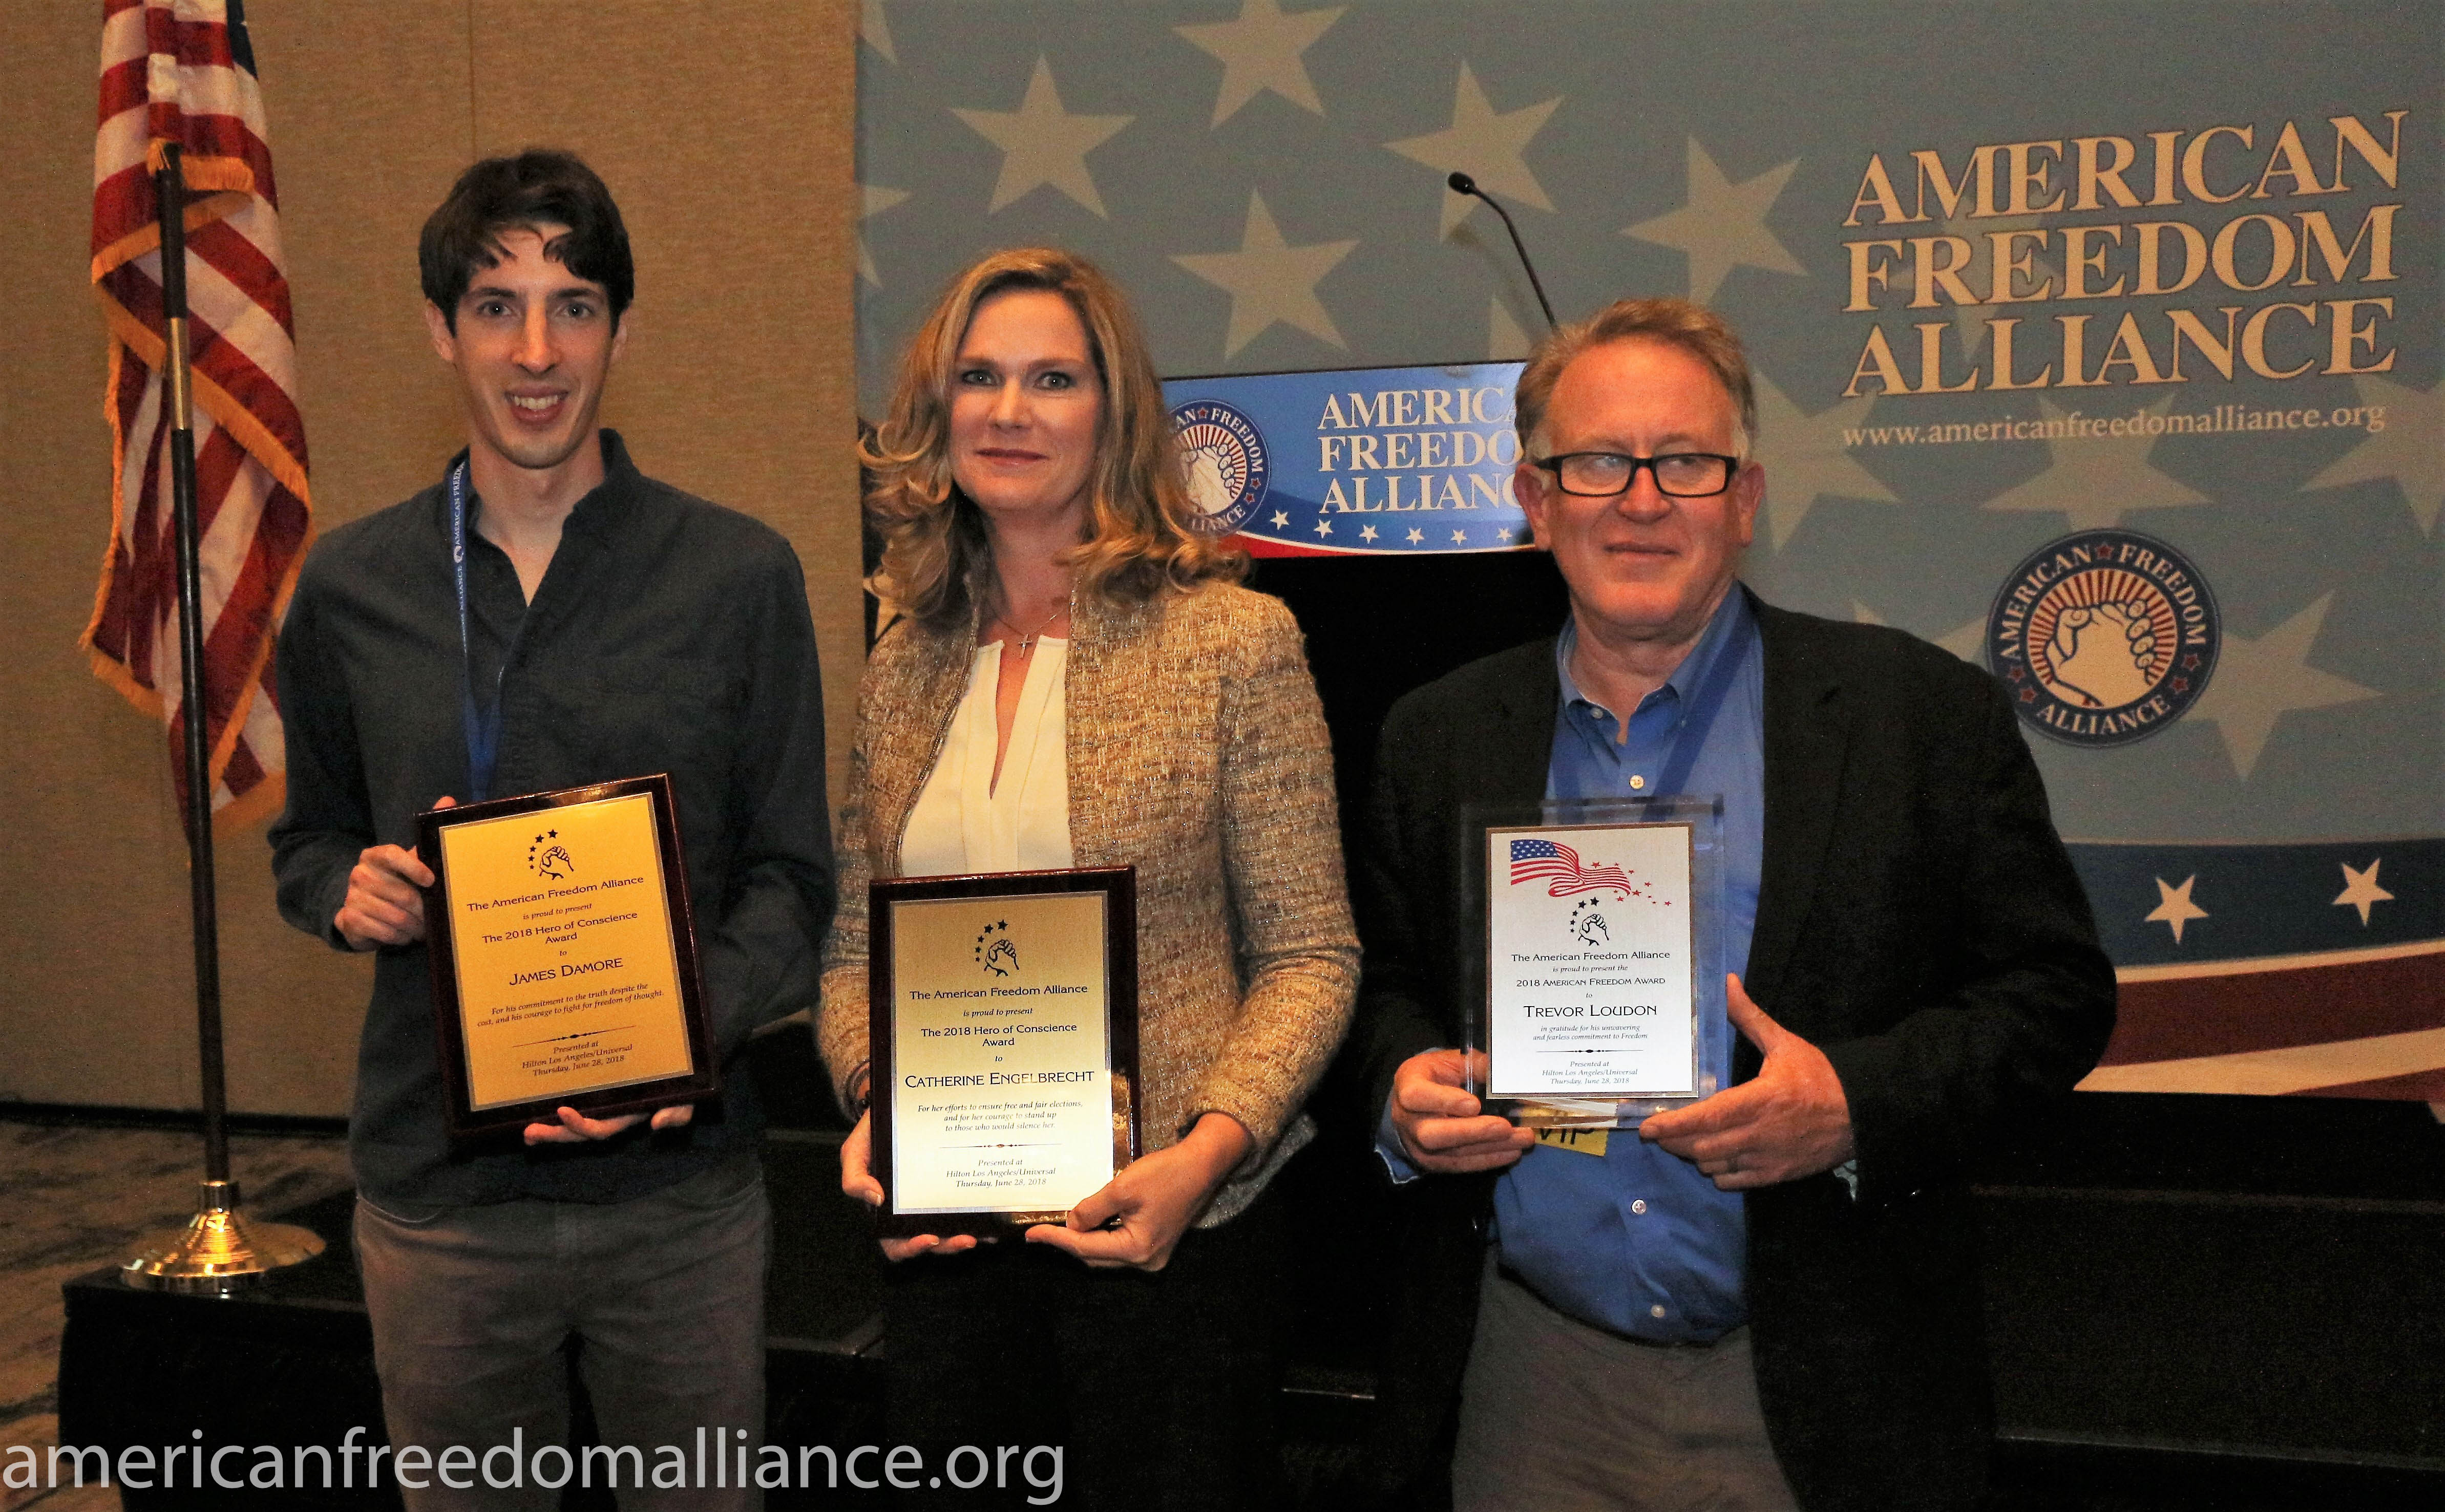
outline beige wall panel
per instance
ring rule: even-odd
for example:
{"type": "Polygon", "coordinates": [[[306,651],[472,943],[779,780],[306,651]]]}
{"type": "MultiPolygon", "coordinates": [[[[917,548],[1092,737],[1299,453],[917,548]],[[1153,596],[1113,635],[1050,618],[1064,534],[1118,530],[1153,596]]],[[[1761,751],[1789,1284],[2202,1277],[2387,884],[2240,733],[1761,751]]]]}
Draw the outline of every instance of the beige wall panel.
{"type": "Polygon", "coordinates": [[[471,35],[465,5],[387,0],[251,0],[246,9],[258,58],[282,197],[283,233],[296,322],[302,406],[308,429],[316,529],[324,532],[399,501],[438,479],[442,461],[466,442],[455,388],[424,334],[416,243],[423,220],[470,159],[473,137],[469,96],[471,35]]]}
{"type": "Polygon", "coordinates": [[[605,177],[622,205],[639,271],[633,327],[604,412],[648,474],[770,522],[793,541],[804,566],[825,668],[831,793],[837,803],[852,734],[855,681],[862,658],[854,438],[854,8],[844,0],[781,5],[737,0],[671,5],[653,0],[477,0],[474,6],[476,147],[485,154],[554,144],[579,151],[605,177]]]}

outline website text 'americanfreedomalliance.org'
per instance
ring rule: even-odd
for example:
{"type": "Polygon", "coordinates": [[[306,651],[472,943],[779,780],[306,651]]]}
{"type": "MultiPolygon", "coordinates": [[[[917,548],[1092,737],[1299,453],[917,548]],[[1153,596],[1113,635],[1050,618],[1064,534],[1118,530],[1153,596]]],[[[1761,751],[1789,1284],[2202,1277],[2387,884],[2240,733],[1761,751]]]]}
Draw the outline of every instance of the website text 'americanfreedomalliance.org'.
{"type": "Polygon", "coordinates": [[[191,1443],[158,1447],[11,1446],[0,1459],[0,1485],[12,1490],[93,1485],[141,1490],[324,1490],[383,1486],[513,1489],[531,1485],[554,1490],[573,1484],[586,1488],[913,1490],[926,1488],[1025,1490],[1029,1505],[1052,1505],[1064,1494],[1064,1449],[1055,1446],[959,1446],[931,1466],[916,1447],[749,1446],[745,1430],[698,1428],[693,1446],[588,1446],[577,1450],[551,1443],[528,1450],[521,1428],[508,1442],[488,1447],[388,1445],[353,1427],[339,1445],[273,1446],[211,1445],[195,1429],[191,1443]]]}
{"type": "Polygon", "coordinates": [[[2155,413],[2143,407],[2125,415],[2091,417],[2078,411],[2039,419],[2004,418],[1989,421],[1914,425],[1845,427],[1842,432],[1844,448],[2091,439],[2192,435],[2224,435],[2328,429],[2356,430],[2373,434],[2385,430],[2387,410],[2384,405],[2265,408],[2228,403],[2205,411],[2155,413]]]}

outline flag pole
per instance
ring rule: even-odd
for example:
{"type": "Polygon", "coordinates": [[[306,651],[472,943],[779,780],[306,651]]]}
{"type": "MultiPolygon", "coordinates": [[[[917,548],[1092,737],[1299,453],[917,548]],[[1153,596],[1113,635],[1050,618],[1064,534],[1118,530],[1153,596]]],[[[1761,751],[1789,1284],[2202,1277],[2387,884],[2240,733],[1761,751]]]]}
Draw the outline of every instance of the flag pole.
{"type": "Polygon", "coordinates": [[[212,821],[212,783],[205,722],[204,646],[185,271],[184,186],[179,144],[168,143],[156,180],[161,240],[161,285],[165,331],[164,373],[177,567],[181,682],[180,719],[185,775],[184,823],[190,850],[191,905],[205,1164],[196,1216],[180,1230],[150,1236],[121,1272],[127,1284],[146,1289],[227,1296],[274,1269],[310,1259],[325,1247],[321,1238],[296,1225],[244,1223],[237,1214],[238,1187],[231,1176],[212,821]]]}

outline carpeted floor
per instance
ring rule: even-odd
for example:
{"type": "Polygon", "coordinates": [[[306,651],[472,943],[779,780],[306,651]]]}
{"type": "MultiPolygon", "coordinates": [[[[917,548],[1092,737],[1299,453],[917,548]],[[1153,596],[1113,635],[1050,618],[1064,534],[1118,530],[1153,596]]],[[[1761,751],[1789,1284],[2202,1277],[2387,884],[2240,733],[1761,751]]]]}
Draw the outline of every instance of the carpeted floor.
{"type": "MultiPolygon", "coordinates": [[[[200,1137],[186,1130],[8,1121],[0,1109],[0,1460],[11,1446],[28,1446],[45,1461],[57,1434],[55,1382],[64,1318],[60,1287],[65,1279],[131,1257],[140,1236],[182,1223],[191,1215],[203,1161],[200,1137]]],[[[345,1141],[338,1135],[238,1135],[232,1140],[232,1165],[249,1215],[283,1210],[348,1186],[345,1141]]],[[[82,1489],[0,1488],[0,1512],[39,1505],[46,1512],[117,1512],[117,1493],[90,1486],[82,1489]]]]}

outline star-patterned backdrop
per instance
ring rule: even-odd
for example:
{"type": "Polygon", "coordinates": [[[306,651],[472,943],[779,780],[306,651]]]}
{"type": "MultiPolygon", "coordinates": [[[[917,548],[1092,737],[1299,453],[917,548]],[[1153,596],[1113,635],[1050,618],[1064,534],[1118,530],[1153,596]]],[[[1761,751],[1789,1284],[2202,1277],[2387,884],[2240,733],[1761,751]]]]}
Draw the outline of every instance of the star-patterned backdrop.
{"type": "Polygon", "coordinates": [[[1781,606],[1900,627],[2005,674],[2033,706],[2052,685],[1999,650],[2015,571],[2091,532],[2156,541],[2209,607],[2206,644],[2185,640],[2174,712],[2135,737],[2028,733],[2123,980],[2124,1026],[2093,1085],[2164,1091],[2331,1092],[2445,1099],[2445,396],[2439,383],[2444,9],[2423,0],[1992,4],[1371,3],[1311,7],[1300,0],[866,0],[860,58],[860,385],[872,414],[904,342],[947,277],[989,248],[1048,242],[1089,253],[1130,288],[1167,376],[1237,375],[1503,362],[1521,357],[1544,322],[1493,214],[1443,183],[1461,169],[1511,209],[1562,319],[1630,294],[1680,294],[1717,306],[1741,327],[1757,372],[1767,499],[1744,576],[1781,606]]]}

